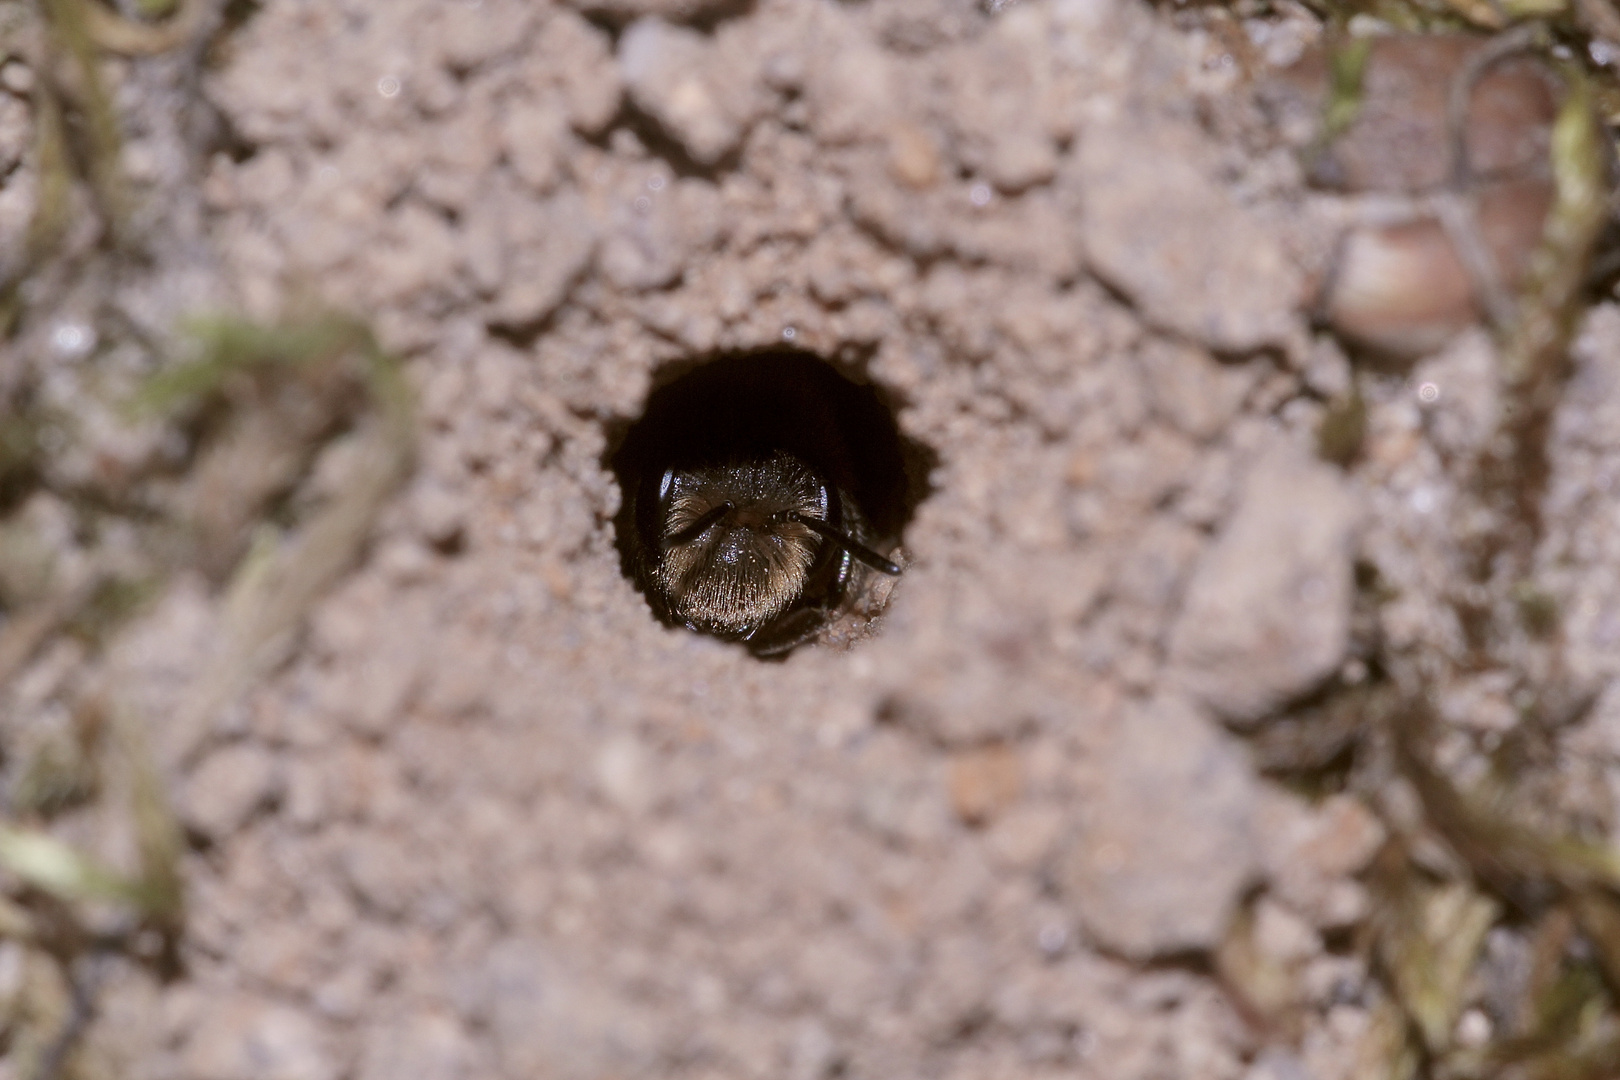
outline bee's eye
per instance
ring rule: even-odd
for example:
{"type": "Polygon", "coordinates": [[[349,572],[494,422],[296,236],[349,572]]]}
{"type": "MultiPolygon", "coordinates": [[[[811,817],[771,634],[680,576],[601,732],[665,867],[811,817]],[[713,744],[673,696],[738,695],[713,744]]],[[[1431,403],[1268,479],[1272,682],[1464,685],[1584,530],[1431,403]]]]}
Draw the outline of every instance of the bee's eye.
{"type": "Polygon", "coordinates": [[[658,497],[661,510],[667,508],[674,484],[674,469],[671,467],[664,470],[660,483],[658,497]]]}

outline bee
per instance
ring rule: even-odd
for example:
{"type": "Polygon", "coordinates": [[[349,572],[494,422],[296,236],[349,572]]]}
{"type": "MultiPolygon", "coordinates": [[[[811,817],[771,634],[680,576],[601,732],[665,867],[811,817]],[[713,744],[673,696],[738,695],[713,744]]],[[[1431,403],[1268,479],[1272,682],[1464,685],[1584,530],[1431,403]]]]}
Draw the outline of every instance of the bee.
{"type": "Polygon", "coordinates": [[[663,619],[729,640],[743,642],[758,656],[783,654],[812,637],[845,600],[862,567],[896,577],[902,568],[861,542],[868,529],[850,497],[793,454],[776,451],[769,456],[692,468],[665,468],[656,491],[638,499],[643,561],[643,584],[663,619]]]}
{"type": "Polygon", "coordinates": [[[798,354],[755,354],[714,362],[656,391],[612,463],[627,496],[617,525],[627,570],[661,621],[742,644],[759,657],[776,657],[814,639],[878,580],[871,575],[898,576],[902,568],[880,550],[882,533],[873,527],[857,491],[902,502],[905,479],[892,417],[869,394],[817,359],[798,354]]]}

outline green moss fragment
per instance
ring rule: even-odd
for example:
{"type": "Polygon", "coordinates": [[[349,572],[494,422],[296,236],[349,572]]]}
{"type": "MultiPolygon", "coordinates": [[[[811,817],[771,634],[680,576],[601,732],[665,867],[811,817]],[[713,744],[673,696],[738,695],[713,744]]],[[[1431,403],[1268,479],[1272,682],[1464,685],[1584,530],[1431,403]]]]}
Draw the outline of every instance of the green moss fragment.
{"type": "Polygon", "coordinates": [[[1320,420],[1317,431],[1317,446],[1319,457],[1344,467],[1350,465],[1359,454],[1365,438],[1367,423],[1367,407],[1358,382],[1353,382],[1349,393],[1331,403],[1320,420]]]}

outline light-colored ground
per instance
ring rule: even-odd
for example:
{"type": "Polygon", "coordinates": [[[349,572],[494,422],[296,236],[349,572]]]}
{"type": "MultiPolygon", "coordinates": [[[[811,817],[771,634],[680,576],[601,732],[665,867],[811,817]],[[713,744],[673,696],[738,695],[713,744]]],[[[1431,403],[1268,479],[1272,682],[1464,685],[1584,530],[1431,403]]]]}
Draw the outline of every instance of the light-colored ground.
{"type": "MultiPolygon", "coordinates": [[[[1029,0],[993,14],[964,0],[528,3],[518,0],[271,0],[219,47],[199,90],[218,117],[161,109],[178,94],[160,66],[125,73],[144,123],[125,150],[138,186],[176,217],[151,276],[109,286],[137,324],[204,308],[275,317],[313,298],[372,320],[419,390],[418,468],[382,516],[364,562],[321,601],[285,663],[199,734],[170,723],[226,618],[216,585],[180,574],[102,662],[142,713],[192,839],[184,977],[163,987],[122,966],[110,975],[90,1045],[124,1076],[224,1080],[684,1077],[1329,1078],[1352,1075],[1383,992],[1352,942],[1368,914],[1364,871],[1385,829],[1356,797],[1311,801],[1263,777],[1239,733],[1356,664],[1357,558],[1400,594],[1375,617],[1402,649],[1448,643],[1447,455],[1488,424],[1490,341],[1471,333],[1409,373],[1368,375],[1368,444],[1350,471],[1317,459],[1315,426],[1351,378],[1340,347],[1308,327],[1308,292],[1324,261],[1323,210],[1247,98],[1249,75],[1288,61],[1313,31],[1303,14],[1225,26],[1252,50],[1133,2],[1029,0]],[[665,363],[781,343],[788,336],[895,401],[901,430],[939,460],[903,541],[908,567],[874,636],[847,651],[806,647],[779,664],[657,622],[622,571],[611,522],[622,498],[604,461],[665,363]],[[1298,981],[1303,1035],[1290,1042],[1236,1007],[1207,961],[1241,909],[1252,911],[1260,950],[1298,981]],[[185,123],[212,124],[219,154],[187,164],[185,123]]],[[[1613,524],[1620,495],[1620,314],[1595,310],[1555,436],[1546,565],[1582,684],[1601,689],[1615,672],[1620,600],[1613,524]]],[[[1609,789],[1620,781],[1620,698],[1611,693],[1566,740],[1574,811],[1607,828],[1609,789]]],[[[1444,687],[1458,767],[1512,708],[1483,678],[1444,687]]],[[[47,353],[68,302],[28,337],[70,406],[120,363],[47,353]]],[[[21,680],[43,709],[78,656],[46,651],[21,680]]],[[[92,419],[85,439],[114,462],[157,455],[92,419]]],[[[17,108],[0,93],[0,163],[17,108]]]]}

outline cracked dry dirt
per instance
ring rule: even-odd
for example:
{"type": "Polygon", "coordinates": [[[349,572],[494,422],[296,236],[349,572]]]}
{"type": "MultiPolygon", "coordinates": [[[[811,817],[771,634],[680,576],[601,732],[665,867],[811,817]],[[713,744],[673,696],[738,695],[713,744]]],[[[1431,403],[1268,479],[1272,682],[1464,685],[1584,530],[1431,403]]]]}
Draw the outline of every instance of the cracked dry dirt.
{"type": "MultiPolygon", "coordinates": [[[[1344,350],[1309,321],[1337,215],[1250,93],[1321,33],[1303,9],[1200,23],[1127,0],[1030,0],[993,11],[962,0],[580,0],[273,0],[233,18],[195,83],[175,55],[112,63],[137,224],[152,255],[139,272],[63,271],[0,357],[76,426],[73,444],[46,467],[58,490],[91,491],[158,467],[173,447],[114,406],[191,314],[230,311],[270,321],[315,302],[369,320],[417,389],[417,467],[380,516],[364,561],[315,605],[303,633],[268,675],[197,729],[174,721],[228,618],[216,577],[180,572],[100,654],[69,641],[42,650],[5,691],[13,731],[44,727],[76,685],[109,685],[140,716],[189,838],[180,978],[105,960],[94,1021],[74,1061],[82,1075],[229,1080],[685,1077],[1274,1078],[1373,1076],[1383,985],[1355,938],[1370,915],[1365,872],[1388,828],[1354,793],[1303,793],[1263,776],[1243,735],[1324,685],[1364,678],[1356,565],[1375,567],[1389,601],[1370,616],[1398,649],[1455,653],[1447,469],[1491,424],[1493,342],[1471,329],[1407,370],[1366,374],[1366,445],[1348,470],[1317,457],[1317,425],[1353,379],[1344,350]],[[622,499],[607,461],[667,365],[788,342],[876,389],[934,468],[911,478],[916,509],[901,538],[906,570],[870,637],[762,664],[737,647],[658,624],[622,570],[612,523],[622,499]],[[1298,1029],[1286,1036],[1254,1018],[1209,960],[1243,912],[1260,952],[1291,973],[1298,1029]]],[[[1564,611],[1568,666],[1598,702],[1558,735],[1550,816],[1607,833],[1620,769],[1620,307],[1589,314],[1552,438],[1541,581],[1564,611]]],[[[1447,764],[1465,774],[1515,720],[1511,686],[1489,671],[1437,687],[1447,764]]],[[[14,77],[0,94],[0,244],[19,246],[27,223],[27,87],[14,77]]],[[[68,560],[86,541],[61,498],[27,504],[68,560]]],[[[68,822],[69,835],[118,861],[128,836],[68,822]]]]}

